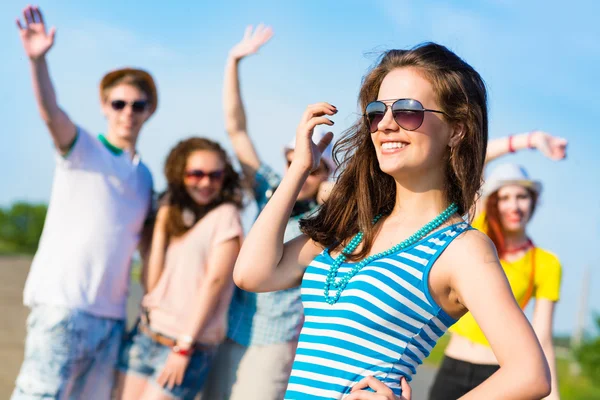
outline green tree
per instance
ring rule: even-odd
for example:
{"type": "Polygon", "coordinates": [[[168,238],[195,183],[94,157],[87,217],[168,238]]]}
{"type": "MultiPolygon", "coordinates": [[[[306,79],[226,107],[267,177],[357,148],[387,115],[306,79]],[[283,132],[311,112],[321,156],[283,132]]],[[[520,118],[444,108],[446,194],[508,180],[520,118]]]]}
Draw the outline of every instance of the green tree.
{"type": "MultiPolygon", "coordinates": [[[[596,385],[600,385],[600,335],[597,335],[593,338],[589,338],[584,341],[580,348],[576,350],[576,356],[584,374],[596,385]]],[[[600,316],[596,316],[596,328],[600,334],[600,316]]]]}
{"type": "Polygon", "coordinates": [[[30,254],[34,253],[37,248],[42,231],[47,210],[47,206],[43,204],[31,204],[23,202],[17,202],[7,209],[0,209],[0,253],[21,253],[30,254]]]}

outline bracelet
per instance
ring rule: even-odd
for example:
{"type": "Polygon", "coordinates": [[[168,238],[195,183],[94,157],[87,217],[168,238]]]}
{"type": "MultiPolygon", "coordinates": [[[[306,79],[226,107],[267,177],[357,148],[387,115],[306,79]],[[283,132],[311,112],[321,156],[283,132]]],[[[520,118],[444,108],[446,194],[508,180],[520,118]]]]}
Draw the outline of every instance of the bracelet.
{"type": "Polygon", "coordinates": [[[508,151],[511,153],[515,153],[515,150],[513,144],[513,137],[511,134],[508,138],[508,151]]]}
{"type": "Polygon", "coordinates": [[[191,356],[193,352],[193,347],[185,348],[183,348],[177,345],[176,345],[172,347],[172,351],[177,354],[182,356],[187,357],[191,356]]]}

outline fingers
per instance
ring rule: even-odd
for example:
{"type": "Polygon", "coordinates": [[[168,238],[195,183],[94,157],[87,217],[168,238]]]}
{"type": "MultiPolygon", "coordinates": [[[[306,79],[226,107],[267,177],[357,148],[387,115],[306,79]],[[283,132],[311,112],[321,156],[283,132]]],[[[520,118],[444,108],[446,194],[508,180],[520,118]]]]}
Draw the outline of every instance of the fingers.
{"type": "Polygon", "coordinates": [[[167,384],[167,387],[170,389],[174,389],[172,388],[176,385],[175,384],[177,377],[176,373],[174,373],[172,372],[169,377],[167,384]]]}
{"type": "Polygon", "coordinates": [[[261,23],[261,24],[258,25],[256,29],[252,35],[252,41],[256,44],[260,46],[261,46],[267,42],[273,36],[273,32],[272,28],[261,23]]]}
{"type": "Polygon", "coordinates": [[[43,16],[39,8],[39,7],[36,6],[34,9],[34,14],[36,18],[37,16],[37,22],[44,24],[44,21],[43,16]]]}
{"type": "Polygon", "coordinates": [[[248,25],[245,30],[245,31],[243,39],[246,40],[250,39],[252,34],[253,28],[253,26],[252,25],[248,25]]]}
{"type": "Polygon", "coordinates": [[[54,27],[52,27],[49,32],[49,33],[50,38],[53,42],[55,37],[56,32],[56,28],[54,27]]]}
{"type": "Polygon", "coordinates": [[[303,116],[304,122],[308,122],[311,118],[318,117],[325,115],[333,115],[337,112],[337,108],[331,104],[324,102],[313,104],[308,106],[303,116]]]}
{"type": "Polygon", "coordinates": [[[27,28],[29,25],[34,23],[33,14],[33,8],[30,6],[28,6],[24,9],[23,14],[24,18],[27,28]]]}
{"type": "Polygon", "coordinates": [[[402,377],[401,380],[402,397],[406,398],[404,399],[407,400],[411,400],[412,394],[412,389],[408,383],[405,377],[402,377]]]}
{"type": "Polygon", "coordinates": [[[322,154],[327,147],[331,142],[333,138],[333,133],[331,132],[327,132],[321,139],[317,145],[318,148],[320,153],[322,154]]]}
{"type": "Polygon", "coordinates": [[[383,394],[392,393],[391,389],[378,379],[373,376],[369,376],[364,378],[359,382],[355,385],[353,387],[351,391],[352,392],[363,389],[370,388],[375,391],[379,394],[383,394]]]}
{"type": "Polygon", "coordinates": [[[157,382],[160,387],[164,387],[167,382],[169,375],[168,371],[165,369],[163,369],[161,373],[157,379],[157,382]]]}
{"type": "Polygon", "coordinates": [[[178,386],[182,384],[183,379],[184,375],[183,371],[179,370],[175,380],[175,384],[178,386]]]}
{"type": "Polygon", "coordinates": [[[24,29],[19,18],[17,18],[16,21],[17,26],[19,30],[24,30],[24,29]]]}

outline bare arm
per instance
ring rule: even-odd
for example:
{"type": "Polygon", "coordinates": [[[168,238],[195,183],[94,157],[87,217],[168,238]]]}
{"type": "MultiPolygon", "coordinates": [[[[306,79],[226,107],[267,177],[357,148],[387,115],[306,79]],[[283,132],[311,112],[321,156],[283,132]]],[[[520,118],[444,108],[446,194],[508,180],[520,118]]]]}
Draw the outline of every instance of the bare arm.
{"type": "Polygon", "coordinates": [[[319,124],[334,124],[323,115],[333,115],[338,110],[326,103],[320,103],[308,107],[297,130],[295,155],[292,163],[280,185],[255,222],[243,245],[234,270],[234,281],[241,289],[257,292],[274,291],[294,287],[300,284],[305,268],[321,250],[314,242],[304,235],[284,244],[285,229],[298,194],[309,173],[319,165],[320,155],[332,139],[332,134],[327,134],[317,146],[312,141],[313,128],[319,124]]]}
{"type": "MultiPolygon", "coordinates": [[[[197,292],[195,300],[190,306],[189,317],[184,323],[183,332],[193,340],[205,327],[220,297],[219,295],[231,282],[232,271],[240,246],[240,238],[236,237],[217,245],[209,257],[206,271],[201,286],[197,292]]],[[[161,387],[166,386],[170,388],[181,384],[190,360],[189,356],[176,353],[174,346],[174,351],[170,353],[156,381],[161,387]]],[[[183,348],[189,348],[190,342],[180,343],[184,336],[177,340],[177,345],[183,348]]]]}
{"type": "Polygon", "coordinates": [[[460,399],[539,399],[550,393],[550,375],[547,363],[534,331],[516,302],[498,259],[493,243],[483,233],[476,231],[468,231],[463,238],[457,239],[452,249],[457,267],[452,270],[451,281],[451,288],[457,295],[460,303],[466,307],[472,314],[488,340],[501,368],[479,386],[460,399]]]}
{"type": "Polygon", "coordinates": [[[167,206],[161,206],[158,210],[154,227],[150,248],[150,252],[147,263],[144,263],[144,268],[142,276],[143,285],[147,293],[151,291],[156,287],[164,268],[167,245],[168,247],[168,236],[166,232],[166,225],[169,211],[167,206]]]}
{"type": "Polygon", "coordinates": [[[536,299],[533,317],[532,324],[543,350],[550,368],[552,382],[551,380],[552,392],[547,398],[548,399],[556,400],[560,398],[558,387],[558,383],[556,367],[556,362],[553,342],[552,337],[555,302],[545,299],[536,299]]]}
{"type": "Polygon", "coordinates": [[[512,140],[512,150],[517,151],[530,148],[538,150],[547,157],[556,161],[564,159],[566,155],[567,140],[562,138],[553,136],[546,132],[542,131],[533,131],[526,133],[518,134],[491,140],[488,144],[487,149],[485,162],[487,163],[511,152],[510,143],[512,140]]]}
{"type": "Polygon", "coordinates": [[[19,19],[17,22],[20,35],[26,54],[29,58],[34,92],[37,102],[40,115],[48,127],[56,148],[63,154],[67,153],[76,137],[76,128],[64,111],[58,106],[55,92],[50,77],[45,55],[53,45],[56,29],[52,28],[47,34],[40,8],[28,6],[24,11],[24,28],[19,19]]]}
{"type": "MultiPolygon", "coordinates": [[[[489,141],[486,152],[486,164],[507,154],[511,154],[510,147],[510,142],[512,142],[512,147],[515,152],[523,149],[535,149],[539,151],[549,159],[557,161],[564,159],[566,155],[567,140],[562,138],[553,136],[546,132],[542,131],[531,131],[531,132],[514,135],[491,140],[489,141]]],[[[485,208],[481,198],[478,198],[476,208],[476,218],[485,208]]]]}
{"type": "Polygon", "coordinates": [[[233,270],[240,248],[240,237],[235,237],[220,244],[212,250],[208,260],[207,268],[201,285],[197,293],[195,301],[191,306],[190,313],[190,317],[184,324],[183,330],[188,336],[195,337],[204,329],[220,298],[220,294],[231,284],[233,270]]]}
{"type": "Polygon", "coordinates": [[[226,63],[223,93],[223,102],[225,117],[225,126],[235,153],[242,167],[245,179],[252,183],[256,172],[260,166],[260,160],[247,131],[246,116],[241,95],[239,79],[239,63],[245,57],[255,53],[271,38],[273,33],[271,29],[260,25],[253,34],[251,26],[247,28],[243,39],[231,49],[226,63]]]}

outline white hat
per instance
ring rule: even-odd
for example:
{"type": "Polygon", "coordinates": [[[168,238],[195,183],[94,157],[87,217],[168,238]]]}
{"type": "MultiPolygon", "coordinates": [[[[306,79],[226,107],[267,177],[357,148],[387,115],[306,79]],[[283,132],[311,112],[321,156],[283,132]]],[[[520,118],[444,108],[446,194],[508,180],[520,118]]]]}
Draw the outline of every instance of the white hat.
{"type": "MultiPolygon", "coordinates": [[[[332,157],[332,151],[333,143],[330,143],[324,151],[323,151],[321,159],[326,165],[328,167],[330,176],[334,172],[336,168],[335,163],[332,157]]],[[[318,144],[320,141],[329,131],[326,127],[320,126],[315,127],[312,139],[315,144],[318,144]]],[[[295,136],[289,143],[284,146],[284,154],[291,150],[294,150],[296,142],[295,136]]]]}
{"type": "Polygon", "coordinates": [[[538,194],[542,191],[542,185],[540,181],[531,180],[526,170],[522,166],[515,164],[503,164],[495,168],[486,180],[483,186],[482,196],[486,197],[500,189],[502,187],[506,185],[514,184],[523,186],[533,190],[538,194]]]}

